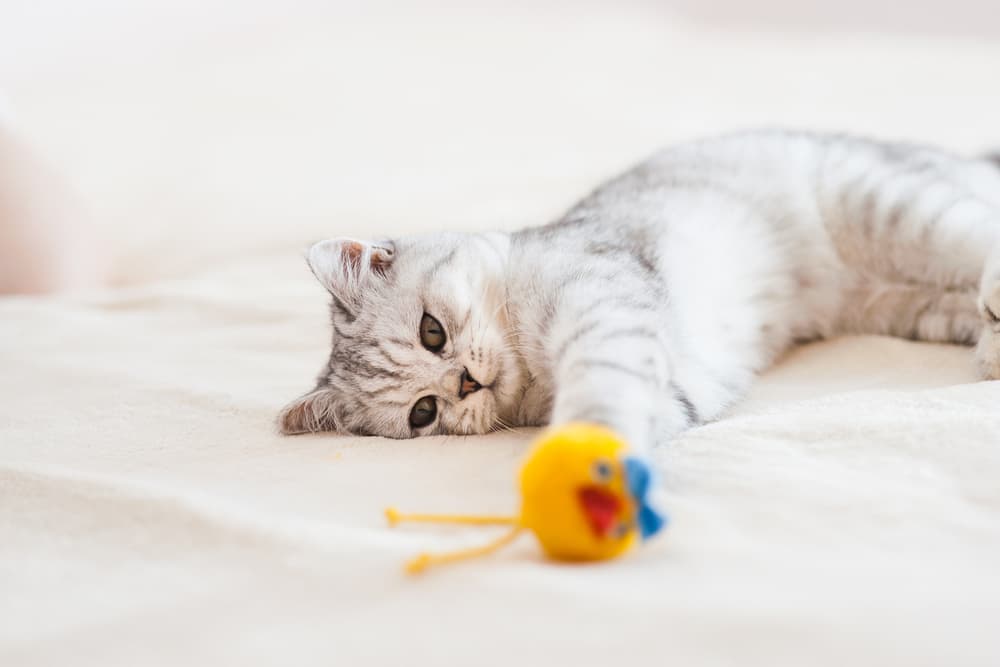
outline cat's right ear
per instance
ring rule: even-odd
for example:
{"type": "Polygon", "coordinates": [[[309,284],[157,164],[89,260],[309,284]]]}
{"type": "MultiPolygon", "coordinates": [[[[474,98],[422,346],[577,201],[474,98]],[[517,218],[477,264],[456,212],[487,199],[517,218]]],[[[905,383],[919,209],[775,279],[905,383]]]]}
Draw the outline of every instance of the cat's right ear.
{"type": "Polygon", "coordinates": [[[318,242],[309,249],[307,257],[310,268],[319,281],[345,310],[355,314],[360,306],[365,290],[371,287],[373,281],[384,280],[391,267],[395,253],[394,245],[388,241],[376,243],[347,238],[337,238],[318,242]]]}

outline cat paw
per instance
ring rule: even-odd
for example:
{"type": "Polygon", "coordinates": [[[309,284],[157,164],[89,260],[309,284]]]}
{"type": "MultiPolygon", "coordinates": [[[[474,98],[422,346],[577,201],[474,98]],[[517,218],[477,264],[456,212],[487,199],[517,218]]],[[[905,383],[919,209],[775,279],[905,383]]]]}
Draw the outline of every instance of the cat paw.
{"type": "Polygon", "coordinates": [[[978,367],[980,374],[984,379],[991,380],[996,380],[1000,379],[1000,334],[987,327],[984,329],[976,348],[975,354],[978,367]]]}
{"type": "Polygon", "coordinates": [[[981,375],[987,379],[1000,379],[1000,281],[994,281],[990,286],[984,286],[979,301],[979,310],[983,325],[982,333],[976,348],[976,358],[981,375]]]}

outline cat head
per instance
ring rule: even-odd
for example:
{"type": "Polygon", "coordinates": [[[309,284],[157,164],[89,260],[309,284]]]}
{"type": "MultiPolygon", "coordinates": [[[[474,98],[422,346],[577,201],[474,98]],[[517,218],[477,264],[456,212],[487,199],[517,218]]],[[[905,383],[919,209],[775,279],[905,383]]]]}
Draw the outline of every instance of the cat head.
{"type": "Polygon", "coordinates": [[[388,241],[372,242],[337,238],[318,243],[309,250],[308,263],[316,277],[332,296],[331,311],[333,339],[329,360],[314,389],[285,407],[278,418],[282,433],[290,434],[324,431],[402,438],[424,435],[488,433],[513,411],[519,386],[520,367],[508,331],[505,271],[507,243],[503,235],[441,234],[388,241]]]}

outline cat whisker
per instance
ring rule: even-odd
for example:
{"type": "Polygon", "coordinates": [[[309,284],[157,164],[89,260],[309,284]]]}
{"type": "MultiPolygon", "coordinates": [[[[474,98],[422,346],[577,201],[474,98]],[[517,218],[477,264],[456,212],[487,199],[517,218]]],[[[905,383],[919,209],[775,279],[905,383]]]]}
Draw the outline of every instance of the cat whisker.
{"type": "Polygon", "coordinates": [[[495,432],[500,431],[515,432],[513,428],[499,416],[495,416],[490,431],[495,432]]]}

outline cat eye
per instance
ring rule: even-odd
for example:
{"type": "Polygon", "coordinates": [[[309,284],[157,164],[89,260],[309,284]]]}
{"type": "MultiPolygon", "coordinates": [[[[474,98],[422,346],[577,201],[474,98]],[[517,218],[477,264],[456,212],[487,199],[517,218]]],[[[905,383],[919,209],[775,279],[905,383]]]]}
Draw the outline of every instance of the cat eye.
{"type": "Polygon", "coordinates": [[[420,323],[419,333],[422,345],[431,352],[438,352],[444,347],[446,340],[446,336],[443,328],[439,321],[429,314],[424,313],[420,323]]]}
{"type": "Polygon", "coordinates": [[[409,422],[412,428],[421,428],[430,424],[436,419],[437,413],[437,407],[435,398],[431,396],[424,396],[416,402],[411,410],[409,417],[409,422]]]}

